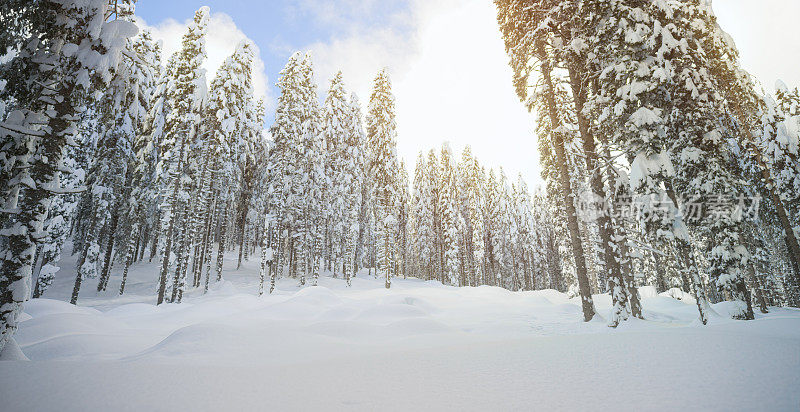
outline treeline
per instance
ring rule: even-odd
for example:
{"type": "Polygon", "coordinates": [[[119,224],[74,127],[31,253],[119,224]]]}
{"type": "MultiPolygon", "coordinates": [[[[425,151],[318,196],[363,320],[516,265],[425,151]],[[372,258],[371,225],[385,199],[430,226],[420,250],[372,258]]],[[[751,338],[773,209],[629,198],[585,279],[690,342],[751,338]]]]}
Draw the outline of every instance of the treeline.
{"type": "Polygon", "coordinates": [[[467,149],[459,164],[446,145],[438,155],[421,156],[411,187],[405,165],[397,158],[394,97],[386,70],[377,75],[365,114],[355,94],[347,94],[341,72],[331,80],[323,102],[318,97],[310,54],[293,54],[280,74],[275,120],[266,137],[263,133],[264,104],[254,97],[252,83],[253,44],[243,41],[222,65],[208,86],[204,68],[209,9],[198,10],[184,35],[180,50],[164,61],[160,45],[146,31],[136,34],[131,3],[98,1],[87,5],[20,4],[2,11],[22,22],[4,44],[19,51],[2,66],[3,90],[3,187],[8,206],[3,209],[3,268],[8,328],[23,300],[44,295],[58,273],[62,253],[78,255],[71,303],[76,303],[85,287],[107,290],[112,273],[120,275],[118,294],[124,294],[130,265],[143,260],[158,263],[157,303],[180,302],[187,288],[208,289],[211,282],[221,280],[225,251],[238,250],[238,264],[254,256],[261,259],[261,293],[272,291],[279,276],[313,284],[323,272],[349,281],[362,268],[384,279],[387,288],[395,276],[418,276],[457,286],[489,284],[515,289],[567,288],[553,232],[535,228],[552,219],[543,211],[535,214],[534,202],[545,203],[539,195],[532,199],[523,180],[509,185],[502,170],[485,172],[467,149]],[[55,48],[63,38],[77,45],[96,38],[92,58],[55,48]],[[96,34],[80,25],[94,16],[104,16],[94,22],[108,33],[96,34]],[[41,60],[47,54],[54,64],[39,67],[42,73],[30,68],[41,60]],[[42,119],[62,125],[58,136],[42,119]],[[61,112],[51,112],[53,103],[68,102],[61,112]],[[26,43],[24,39],[36,35],[42,42],[26,43]],[[61,18],[66,26],[50,26],[61,18]]]}
{"type": "Polygon", "coordinates": [[[288,277],[309,285],[328,272],[348,283],[362,269],[384,279],[387,289],[396,276],[415,276],[457,286],[494,285],[514,290],[555,289],[580,296],[586,321],[596,314],[591,294],[610,292],[613,300],[612,327],[630,315],[643,317],[637,287],[651,284],[660,292],[678,289],[696,296],[702,322],[706,322],[709,302],[734,300],[738,318],[753,319],[753,306],[800,304],[797,235],[800,216],[800,163],[798,159],[800,96],[782,85],[773,99],[759,92],[753,80],[739,68],[735,48],[702,0],[686,0],[670,3],[643,1],[614,2],[497,0],[498,21],[505,40],[519,97],[540,115],[536,131],[546,187],[532,193],[520,177],[511,184],[502,169],[486,171],[467,147],[458,159],[447,146],[419,156],[411,180],[396,152],[395,104],[387,71],[378,73],[365,111],[337,73],[320,101],[310,54],[294,53],[280,74],[274,125],[264,134],[265,105],[252,94],[254,45],[242,41],[208,84],[204,67],[209,9],[198,9],[182,40],[181,49],[163,62],[161,47],[146,31],[137,34],[131,1],[7,1],[0,4],[0,16],[9,25],[0,35],[0,50],[11,50],[0,61],[0,226],[0,349],[11,336],[24,300],[44,294],[59,270],[59,261],[69,240],[78,263],[71,302],[76,303],[88,279],[97,291],[107,290],[114,266],[121,279],[118,294],[124,294],[129,266],[144,260],[158,263],[156,302],[180,302],[185,291],[221,280],[226,251],[237,251],[239,260],[260,259],[260,293],[273,292],[277,278],[288,277]]]}
{"type": "Polygon", "coordinates": [[[736,305],[734,318],[753,319],[753,299],[765,313],[769,304],[800,305],[800,249],[797,238],[800,227],[800,163],[798,159],[798,93],[781,86],[774,99],[760,92],[754,80],[740,68],[733,40],[720,28],[708,2],[702,0],[598,2],[571,0],[495,0],[498,20],[514,74],[513,81],[520,99],[540,116],[537,131],[549,203],[556,206],[558,244],[569,247],[565,259],[576,275],[586,320],[593,318],[591,266],[600,265],[596,272],[612,295],[614,307],[610,321],[613,327],[630,315],[642,317],[636,286],[644,282],[656,285],[660,292],[675,285],[696,296],[701,320],[707,322],[709,301],[732,300],[736,305]],[[633,204],[635,214],[619,210],[633,204]]]}

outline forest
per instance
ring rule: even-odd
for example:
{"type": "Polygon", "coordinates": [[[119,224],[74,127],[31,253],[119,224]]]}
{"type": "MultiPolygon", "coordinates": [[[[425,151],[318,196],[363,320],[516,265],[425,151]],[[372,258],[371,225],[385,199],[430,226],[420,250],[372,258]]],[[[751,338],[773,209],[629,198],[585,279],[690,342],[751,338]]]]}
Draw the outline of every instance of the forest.
{"type": "Polygon", "coordinates": [[[182,303],[185,294],[205,295],[224,279],[224,267],[256,262],[257,296],[270,296],[281,281],[312,288],[328,277],[348,287],[358,278],[377,278],[386,290],[400,279],[420,279],[458,288],[492,286],[515,292],[555,290],[580,303],[580,321],[589,322],[599,315],[593,296],[610,295],[610,312],[601,314],[606,326],[616,327],[632,319],[648,319],[640,289],[646,287],[694,305],[694,315],[705,326],[716,303],[728,302],[731,318],[750,321],[779,307],[800,307],[800,91],[783,83],[767,90],[741,66],[734,40],[720,27],[708,1],[494,0],[497,24],[513,74],[512,82],[521,104],[537,117],[529,138],[536,141],[544,184],[532,187],[520,176],[508,176],[501,165],[482,164],[469,147],[457,154],[446,144],[419,153],[414,165],[398,156],[395,100],[389,67],[374,74],[371,95],[360,97],[348,89],[347,72],[318,80],[310,51],[292,53],[275,82],[280,93],[273,106],[256,97],[253,88],[254,43],[243,40],[215,73],[206,72],[206,38],[211,12],[207,6],[196,11],[176,53],[165,56],[162,43],[136,25],[133,0],[3,0],[0,7],[0,112],[0,351],[15,335],[26,300],[46,298],[55,279],[69,275],[71,305],[80,305],[84,295],[104,292],[126,297],[129,271],[143,264],[152,265],[150,292],[155,305],[182,303]],[[274,123],[265,125],[266,107],[274,107],[274,123]]]}

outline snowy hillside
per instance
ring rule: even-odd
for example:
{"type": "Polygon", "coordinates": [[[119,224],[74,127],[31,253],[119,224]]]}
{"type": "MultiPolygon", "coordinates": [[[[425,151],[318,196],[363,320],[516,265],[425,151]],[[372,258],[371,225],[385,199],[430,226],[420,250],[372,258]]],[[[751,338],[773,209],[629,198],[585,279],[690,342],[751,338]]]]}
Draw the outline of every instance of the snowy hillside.
{"type": "MultiPolygon", "coordinates": [[[[298,288],[295,280],[281,279],[275,294],[258,298],[257,266],[253,260],[238,270],[226,266],[225,279],[203,297],[200,290],[189,290],[182,304],[155,305],[156,263],[134,266],[125,296],[115,296],[120,277],[112,277],[109,292],[98,295],[88,286],[77,307],[67,303],[73,282],[69,273],[60,273],[45,298],[27,302],[16,340],[29,361],[0,362],[0,396],[10,407],[4,410],[131,410],[306,410],[310,408],[366,410],[538,410],[587,408],[609,410],[620,404],[624,409],[673,410],[794,410],[800,402],[795,383],[800,380],[800,310],[777,308],[753,321],[732,321],[725,316],[713,317],[709,326],[698,325],[695,303],[655,295],[649,287],[642,290],[646,321],[632,320],[613,330],[602,319],[582,323],[579,301],[552,290],[513,293],[496,287],[458,288],[412,279],[396,279],[390,291],[362,272],[347,289],[342,279],[322,278],[318,287],[298,288]]],[[[599,313],[608,314],[611,302],[608,295],[594,296],[599,313]]],[[[726,304],[717,304],[714,310],[724,312],[726,304]]]]}

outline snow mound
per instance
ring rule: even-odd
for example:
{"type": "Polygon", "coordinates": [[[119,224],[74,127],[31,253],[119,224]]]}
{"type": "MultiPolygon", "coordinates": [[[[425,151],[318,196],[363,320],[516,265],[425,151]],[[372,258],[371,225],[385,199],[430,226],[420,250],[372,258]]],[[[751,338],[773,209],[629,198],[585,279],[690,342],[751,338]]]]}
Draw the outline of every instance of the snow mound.
{"type": "Polygon", "coordinates": [[[658,292],[654,286],[644,286],[638,288],[639,293],[641,298],[647,298],[654,297],[658,296],[658,292]]]}
{"type": "Polygon", "coordinates": [[[389,321],[411,317],[423,317],[427,315],[427,313],[421,309],[407,304],[389,304],[381,303],[365,309],[358,315],[357,314],[356,319],[375,322],[389,321]]]}
{"type": "Polygon", "coordinates": [[[5,345],[0,353],[0,361],[29,361],[28,357],[24,354],[18,345],[15,339],[11,338],[5,345]]]}
{"type": "Polygon", "coordinates": [[[387,304],[402,304],[412,306],[428,314],[438,312],[441,310],[439,309],[427,300],[419,297],[408,295],[392,295],[394,296],[389,296],[382,299],[382,303],[387,304]]]}
{"type": "Polygon", "coordinates": [[[659,296],[663,296],[672,298],[687,303],[696,304],[696,300],[694,296],[690,293],[688,293],[678,288],[672,288],[668,290],[659,294],[659,296]]]}

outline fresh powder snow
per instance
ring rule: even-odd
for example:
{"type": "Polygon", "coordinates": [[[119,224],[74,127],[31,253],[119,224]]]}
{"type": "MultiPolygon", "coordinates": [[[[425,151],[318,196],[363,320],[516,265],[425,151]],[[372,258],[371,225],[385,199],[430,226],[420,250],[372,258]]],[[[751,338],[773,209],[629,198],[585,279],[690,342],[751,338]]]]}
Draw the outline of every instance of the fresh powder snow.
{"type": "MultiPolygon", "coordinates": [[[[117,296],[119,276],[112,276],[107,292],[86,291],[77,307],[67,303],[72,287],[71,273],[60,273],[43,298],[27,301],[15,339],[20,348],[7,344],[0,367],[0,396],[9,410],[114,410],[531,410],[575,409],[718,410],[795,410],[800,403],[796,385],[800,378],[800,310],[777,307],[749,322],[731,320],[726,311],[733,302],[716,303],[708,326],[699,325],[694,299],[676,288],[658,295],[653,287],[640,288],[646,321],[633,319],[612,330],[598,315],[593,322],[582,323],[580,300],[552,290],[513,292],[490,286],[456,288],[433,281],[395,278],[391,290],[362,270],[347,288],[343,279],[322,276],[317,287],[298,287],[296,279],[281,278],[274,293],[258,297],[258,261],[252,259],[236,271],[233,251],[227,260],[222,282],[213,285],[206,296],[201,289],[187,291],[181,304],[154,305],[158,263],[142,263],[131,267],[125,296],[117,296]],[[625,397],[614,393],[616,387],[626,387],[625,397]]],[[[598,314],[608,314],[612,303],[609,295],[594,295],[598,314]]],[[[74,256],[64,257],[63,268],[74,268],[74,256]]]]}

